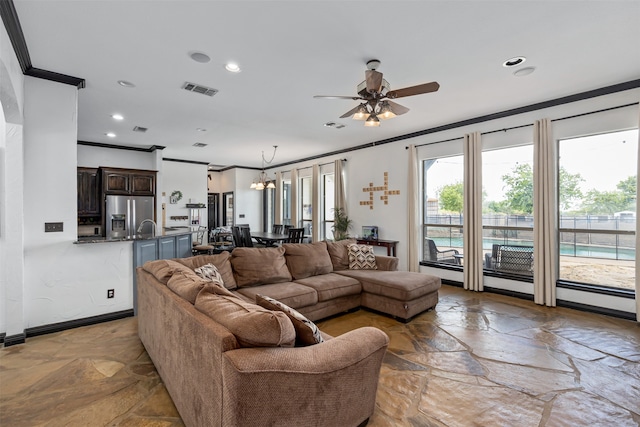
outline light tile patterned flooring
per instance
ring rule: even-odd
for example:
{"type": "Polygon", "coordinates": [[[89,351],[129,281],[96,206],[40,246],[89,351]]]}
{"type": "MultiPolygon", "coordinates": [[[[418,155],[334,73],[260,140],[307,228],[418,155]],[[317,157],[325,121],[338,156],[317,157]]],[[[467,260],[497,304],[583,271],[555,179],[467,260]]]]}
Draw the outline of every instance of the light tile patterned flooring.
{"type": "MultiPolygon", "coordinates": [[[[363,310],[318,323],[325,332],[334,336],[364,325],[376,326],[390,335],[390,346],[381,371],[376,410],[368,426],[616,426],[640,426],[640,325],[634,322],[566,309],[541,307],[530,302],[493,294],[468,292],[455,287],[443,286],[437,309],[422,314],[407,324],[363,310]]],[[[0,349],[0,426],[182,426],[181,419],[137,336],[136,318],[120,320],[27,339],[26,344],[0,349]]]]}

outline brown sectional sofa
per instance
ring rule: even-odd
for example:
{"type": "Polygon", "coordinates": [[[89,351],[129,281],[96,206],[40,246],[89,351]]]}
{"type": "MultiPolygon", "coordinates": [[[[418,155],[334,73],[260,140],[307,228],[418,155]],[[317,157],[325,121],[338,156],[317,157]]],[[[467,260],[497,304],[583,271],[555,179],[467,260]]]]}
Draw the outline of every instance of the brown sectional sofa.
{"type": "Polygon", "coordinates": [[[186,425],[191,426],[256,426],[260,425],[353,426],[364,424],[373,413],[379,372],[389,339],[381,330],[369,327],[360,328],[334,338],[324,334],[325,342],[305,347],[251,346],[222,325],[224,319],[215,319],[215,304],[211,312],[200,311],[205,294],[212,286],[194,274],[194,269],[210,263],[216,266],[228,290],[214,291],[228,296],[207,296],[211,298],[225,298],[252,306],[258,293],[273,298],[293,308],[311,320],[317,320],[362,306],[405,319],[436,305],[440,279],[429,275],[396,271],[398,258],[375,255],[377,270],[348,270],[347,246],[351,241],[286,244],[278,248],[236,248],[232,254],[204,255],[181,259],[152,261],[137,269],[139,335],[186,425]]]}

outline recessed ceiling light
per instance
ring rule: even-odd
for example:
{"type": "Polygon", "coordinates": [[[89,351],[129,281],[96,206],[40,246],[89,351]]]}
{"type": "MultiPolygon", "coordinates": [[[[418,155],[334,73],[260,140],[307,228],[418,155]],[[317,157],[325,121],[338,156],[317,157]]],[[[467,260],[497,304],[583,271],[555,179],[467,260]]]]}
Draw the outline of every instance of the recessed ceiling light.
{"type": "Polygon", "coordinates": [[[209,56],[202,52],[197,51],[193,51],[189,53],[189,56],[195,61],[201,63],[206,63],[210,61],[211,59],[209,56]]]}
{"type": "Polygon", "coordinates": [[[106,136],[111,138],[115,138],[116,136],[116,134],[112,132],[107,132],[109,133],[105,133],[106,136]]]}
{"type": "Polygon", "coordinates": [[[527,67],[516,70],[513,74],[519,77],[528,75],[534,72],[535,71],[535,67],[527,67]]]}
{"type": "Polygon", "coordinates": [[[509,59],[502,63],[503,67],[511,67],[519,65],[526,61],[526,58],[522,56],[518,56],[509,59]]]}
{"type": "Polygon", "coordinates": [[[132,88],[136,86],[135,84],[128,81],[123,80],[119,80],[118,83],[120,85],[124,87],[132,88]]]}
{"type": "Polygon", "coordinates": [[[119,121],[124,119],[124,117],[120,114],[114,114],[111,116],[114,120],[118,120],[119,121]]]}
{"type": "Polygon", "coordinates": [[[196,131],[201,132],[205,132],[208,130],[204,128],[196,128],[196,131]]]}
{"type": "Polygon", "coordinates": [[[241,70],[239,66],[237,64],[233,63],[228,63],[225,65],[225,69],[230,72],[234,73],[238,73],[242,71],[241,70]]]}

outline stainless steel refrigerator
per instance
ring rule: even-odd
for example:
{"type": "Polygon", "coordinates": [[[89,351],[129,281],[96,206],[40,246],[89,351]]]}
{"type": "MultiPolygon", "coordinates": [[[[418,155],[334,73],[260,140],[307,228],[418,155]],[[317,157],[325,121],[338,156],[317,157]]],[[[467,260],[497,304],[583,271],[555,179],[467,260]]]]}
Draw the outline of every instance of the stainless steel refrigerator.
{"type": "MultiPolygon", "coordinates": [[[[115,195],[106,195],[106,238],[132,238],[137,234],[137,230],[143,220],[147,219],[154,220],[155,206],[153,196],[137,196],[115,195]]],[[[153,224],[147,223],[141,233],[150,234],[153,224]]]]}

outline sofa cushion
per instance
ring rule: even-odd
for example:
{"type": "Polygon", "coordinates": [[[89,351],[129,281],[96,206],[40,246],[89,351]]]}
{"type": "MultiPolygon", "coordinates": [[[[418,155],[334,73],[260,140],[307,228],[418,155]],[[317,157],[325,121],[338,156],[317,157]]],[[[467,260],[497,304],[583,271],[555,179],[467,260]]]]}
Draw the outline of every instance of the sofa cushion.
{"type": "Polygon", "coordinates": [[[374,250],[372,246],[368,245],[352,244],[348,245],[349,269],[352,270],[376,270],[377,268],[374,250]]]}
{"type": "Polygon", "coordinates": [[[402,271],[357,270],[341,271],[339,274],[359,280],[362,285],[363,293],[369,293],[383,296],[402,301],[409,301],[415,299],[433,292],[437,292],[441,285],[441,281],[439,277],[422,273],[402,271]]]}
{"type": "Polygon", "coordinates": [[[232,332],[240,345],[246,347],[271,347],[275,346],[290,347],[294,345],[296,333],[291,321],[285,313],[271,311],[252,303],[248,303],[234,296],[220,295],[210,291],[210,286],[201,291],[196,298],[195,307],[200,311],[232,332]]]}
{"type": "Polygon", "coordinates": [[[258,294],[256,297],[256,303],[265,308],[274,311],[280,311],[286,314],[292,322],[296,332],[296,346],[306,346],[324,342],[324,340],[318,327],[311,321],[297,311],[278,301],[272,298],[258,294]]]}
{"type": "Polygon", "coordinates": [[[280,283],[240,288],[236,291],[255,302],[256,296],[260,294],[268,296],[282,302],[287,305],[293,308],[298,309],[318,303],[318,296],[315,289],[293,282],[283,282],[280,283]]]}
{"type": "Polygon", "coordinates": [[[242,287],[260,284],[267,284],[291,281],[292,277],[286,265],[284,254],[284,248],[280,247],[272,248],[250,248],[241,247],[233,249],[231,263],[234,271],[237,285],[242,287]]]}
{"type": "Polygon", "coordinates": [[[176,269],[173,274],[169,279],[167,284],[168,288],[178,295],[192,304],[194,304],[197,296],[204,286],[212,283],[210,280],[199,277],[194,271],[184,267],[184,269],[176,269]]]}
{"type": "Polygon", "coordinates": [[[189,270],[189,268],[180,263],[173,260],[155,260],[153,261],[149,261],[143,264],[142,268],[146,271],[154,276],[157,280],[166,285],[169,279],[174,273],[174,271],[183,269],[184,270],[189,270]]]}
{"type": "Polygon", "coordinates": [[[361,291],[361,286],[359,280],[334,273],[331,273],[322,275],[310,277],[304,279],[296,280],[295,282],[312,288],[316,290],[318,297],[318,301],[325,301],[345,296],[359,294],[361,291]]]}
{"type": "Polygon", "coordinates": [[[194,271],[198,276],[202,278],[210,281],[219,286],[224,287],[224,282],[218,270],[215,265],[210,263],[200,267],[196,268],[194,271]]]}
{"type": "Polygon", "coordinates": [[[222,277],[225,286],[229,289],[235,289],[237,286],[233,273],[230,261],[231,256],[229,252],[225,251],[219,254],[211,255],[202,255],[185,258],[174,259],[178,262],[188,267],[193,270],[197,268],[210,263],[216,266],[222,277]]]}
{"type": "Polygon", "coordinates": [[[333,271],[333,266],[327,248],[326,242],[322,241],[309,244],[301,243],[287,243],[282,245],[285,251],[285,255],[286,263],[293,279],[302,279],[313,276],[325,274],[329,273],[333,271]]]}
{"type": "Polygon", "coordinates": [[[345,239],[347,240],[333,241],[327,241],[327,249],[330,256],[334,271],[338,271],[345,270],[349,269],[349,261],[347,247],[350,244],[355,244],[357,240],[351,239],[345,239]]]}

